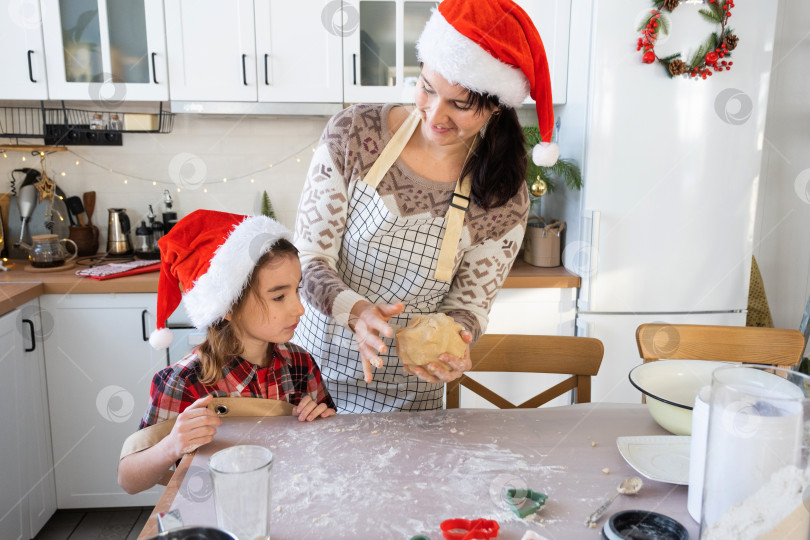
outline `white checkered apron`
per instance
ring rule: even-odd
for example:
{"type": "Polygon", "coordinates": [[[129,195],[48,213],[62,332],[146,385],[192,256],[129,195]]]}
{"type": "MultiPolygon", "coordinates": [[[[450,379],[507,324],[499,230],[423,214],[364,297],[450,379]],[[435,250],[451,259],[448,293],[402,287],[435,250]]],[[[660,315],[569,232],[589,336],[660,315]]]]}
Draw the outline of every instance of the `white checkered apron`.
{"type": "MultiPolygon", "coordinates": [[[[389,321],[393,326],[405,327],[413,315],[435,312],[450,288],[450,283],[433,279],[446,219],[427,215],[406,218],[393,215],[375,189],[362,181],[357,181],[351,193],[348,209],[347,228],[343,239],[337,272],[348,286],[374,303],[404,303],[405,311],[389,321]]],[[[387,340],[388,352],[380,356],[383,361],[382,368],[373,368],[373,382],[365,383],[358,349],[352,332],[307,304],[306,312],[296,332],[296,341],[317,358],[326,386],[341,413],[355,413],[437,409],[443,406],[443,385],[428,383],[404,372],[393,339],[387,340]]]]}

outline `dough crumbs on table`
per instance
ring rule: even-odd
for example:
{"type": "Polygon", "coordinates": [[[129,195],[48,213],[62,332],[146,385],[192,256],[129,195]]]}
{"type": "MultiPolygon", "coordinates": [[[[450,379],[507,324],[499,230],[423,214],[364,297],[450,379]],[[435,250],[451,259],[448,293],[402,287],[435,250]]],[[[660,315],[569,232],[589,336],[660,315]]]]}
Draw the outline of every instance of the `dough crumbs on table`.
{"type": "Polygon", "coordinates": [[[610,473],[610,469],[606,467],[607,468],[603,468],[602,471],[604,474],[608,474],[610,473]]]}
{"type": "Polygon", "coordinates": [[[597,527],[596,523],[594,522],[589,522],[589,528],[594,529],[597,527]]]}
{"type": "Polygon", "coordinates": [[[592,447],[596,447],[597,445],[598,444],[594,441],[592,441],[591,444],[592,447]]]}
{"type": "Polygon", "coordinates": [[[372,434],[376,435],[380,433],[379,432],[378,430],[374,430],[373,432],[372,430],[372,434]]]}
{"type": "Polygon", "coordinates": [[[450,432],[453,433],[457,433],[457,429],[453,427],[453,428],[450,429],[450,432]]]}

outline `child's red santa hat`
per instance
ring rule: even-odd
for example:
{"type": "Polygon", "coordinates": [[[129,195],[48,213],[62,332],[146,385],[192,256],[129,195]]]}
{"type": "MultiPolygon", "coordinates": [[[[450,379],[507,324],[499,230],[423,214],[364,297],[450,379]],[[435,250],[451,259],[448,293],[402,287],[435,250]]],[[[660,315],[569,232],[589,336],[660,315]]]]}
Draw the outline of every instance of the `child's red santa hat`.
{"type": "Polygon", "coordinates": [[[418,58],[450,82],[455,83],[475,92],[496,96],[502,105],[516,109],[529,95],[535,100],[542,143],[533,148],[532,159],[538,166],[551,166],[558,160],[559,148],[551,141],[554,119],[548,63],[541,39],[529,16],[511,0],[444,0],[433,13],[416,45],[418,58]]]}
{"type": "Polygon", "coordinates": [[[244,291],[259,259],[281,239],[292,241],[292,234],[286,227],[266,216],[247,216],[207,210],[197,210],[180,220],[170,231],[158,241],[162,260],[158,288],[156,329],[148,340],[154,349],[165,349],[172,343],[173,335],[165,325],[166,321],[182,301],[193,325],[198,329],[203,330],[223,319],[231,310],[244,291]]]}

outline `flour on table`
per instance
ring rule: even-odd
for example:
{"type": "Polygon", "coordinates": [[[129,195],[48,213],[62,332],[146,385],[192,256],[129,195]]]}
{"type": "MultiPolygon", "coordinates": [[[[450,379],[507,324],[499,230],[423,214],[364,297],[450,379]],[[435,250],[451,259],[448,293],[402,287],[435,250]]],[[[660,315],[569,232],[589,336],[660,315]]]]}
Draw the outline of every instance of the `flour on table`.
{"type": "Polygon", "coordinates": [[[498,435],[476,444],[460,444],[457,439],[468,428],[468,415],[461,411],[449,416],[445,414],[417,413],[397,416],[377,415],[355,415],[351,417],[338,417],[304,425],[294,432],[286,432],[283,441],[275,440],[271,431],[264,431],[250,443],[278,446],[274,467],[292,472],[282,481],[277,477],[273,484],[273,503],[286,516],[308,516],[311,527],[327,532],[337,525],[348,535],[380,529],[380,517],[390,508],[410,508],[413,514],[406,527],[386,523],[385,537],[410,537],[416,534],[435,534],[439,524],[446,519],[463,516],[497,520],[500,524],[519,523],[538,528],[546,524],[523,520],[493,499],[489,489],[492,479],[503,473],[523,479],[530,488],[544,491],[553,498],[553,488],[565,477],[566,467],[544,464],[544,456],[530,444],[517,444],[511,439],[508,446],[495,444],[504,438],[498,435]],[[351,516],[322,511],[334,507],[353,508],[351,516]],[[339,472],[329,466],[339,454],[341,466],[339,472]],[[411,465],[401,470],[391,464],[405,460],[411,465]],[[366,450],[362,459],[355,450],[361,444],[366,450]],[[447,508],[453,508],[453,515],[448,514],[447,508]]]}

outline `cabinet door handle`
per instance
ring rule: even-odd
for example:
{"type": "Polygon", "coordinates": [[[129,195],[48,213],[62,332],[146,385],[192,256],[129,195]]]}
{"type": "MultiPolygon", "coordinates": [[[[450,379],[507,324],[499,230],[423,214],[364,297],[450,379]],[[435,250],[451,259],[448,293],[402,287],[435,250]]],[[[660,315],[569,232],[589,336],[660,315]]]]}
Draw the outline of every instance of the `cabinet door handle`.
{"type": "Polygon", "coordinates": [[[36,343],[34,325],[33,321],[26,319],[22,319],[22,322],[29,325],[31,340],[31,348],[25,348],[23,352],[33,352],[36,348],[36,343]]]}
{"type": "Polygon", "coordinates": [[[356,62],[356,58],[357,54],[353,53],[352,57],[353,77],[353,85],[357,85],[357,75],[356,62]]]}
{"type": "Polygon", "coordinates": [[[32,65],[32,56],[34,52],[33,50],[28,50],[27,57],[28,55],[28,64],[29,78],[32,83],[36,83],[37,81],[33,78],[32,65]]]}
{"type": "Polygon", "coordinates": [[[146,321],[148,313],[148,310],[143,310],[141,315],[142,323],[142,335],[143,341],[147,341],[149,340],[149,336],[147,334],[147,321],[146,321]]]}
{"type": "Polygon", "coordinates": [[[248,84],[246,78],[246,54],[242,54],[242,58],[243,78],[243,83],[246,87],[248,84]]]}
{"type": "Polygon", "coordinates": [[[268,77],[268,62],[269,56],[268,54],[264,54],[264,60],[265,80],[265,84],[269,86],[270,85],[268,77]]]}
{"type": "Polygon", "coordinates": [[[156,65],[155,60],[157,55],[156,51],[151,53],[152,64],[152,68],[153,80],[154,84],[158,84],[158,82],[156,78],[156,65]]]}

